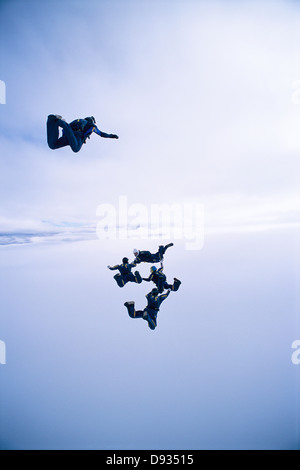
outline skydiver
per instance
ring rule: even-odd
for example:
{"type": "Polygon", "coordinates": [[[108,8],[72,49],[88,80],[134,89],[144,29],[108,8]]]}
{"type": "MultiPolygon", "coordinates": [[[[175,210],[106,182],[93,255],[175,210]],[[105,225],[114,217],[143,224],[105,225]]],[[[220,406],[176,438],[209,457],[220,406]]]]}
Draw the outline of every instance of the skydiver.
{"type": "Polygon", "coordinates": [[[119,270],[120,273],[115,275],[114,278],[116,281],[119,287],[123,287],[129,282],[140,283],[138,284],[142,283],[142,279],[139,272],[137,270],[134,274],[130,271],[137,265],[135,264],[129,264],[129,262],[128,258],[123,258],[122,263],[121,265],[117,265],[113,267],[109,266],[108,265],[108,269],[113,270],[119,270]]]}
{"type": "Polygon", "coordinates": [[[96,125],[95,119],[93,116],[82,119],[76,119],[69,124],[59,115],[49,115],[47,122],[47,139],[49,147],[54,150],[69,145],[75,153],[79,152],[82,146],[90,137],[93,132],[104,138],[118,139],[119,137],[114,134],[108,134],[100,131],[96,125]],[[59,138],[59,127],[62,127],[62,136],[59,138]]]}
{"type": "Polygon", "coordinates": [[[132,318],[141,318],[147,321],[150,329],[153,330],[157,327],[157,315],[159,311],[161,303],[171,294],[169,289],[165,294],[159,295],[159,291],[155,288],[146,296],[147,300],[147,307],[142,311],[135,311],[135,302],[127,302],[124,304],[128,311],[129,316],[132,318]]]}
{"type": "Polygon", "coordinates": [[[140,251],[136,249],[135,248],[133,252],[135,256],[134,264],[138,264],[142,262],[153,263],[157,263],[162,262],[164,258],[163,258],[165,253],[168,248],[173,246],[175,244],[171,243],[165,246],[159,246],[159,249],[157,253],[153,254],[149,251],[140,251]]]}
{"type": "Polygon", "coordinates": [[[160,294],[166,289],[167,290],[169,289],[174,292],[178,291],[179,287],[180,287],[181,283],[177,278],[174,278],[174,285],[168,284],[166,276],[163,272],[163,267],[161,264],[161,268],[158,269],[154,266],[152,266],[150,270],[151,272],[150,276],[147,278],[143,278],[142,277],[143,281],[149,282],[153,281],[156,286],[160,294]]]}

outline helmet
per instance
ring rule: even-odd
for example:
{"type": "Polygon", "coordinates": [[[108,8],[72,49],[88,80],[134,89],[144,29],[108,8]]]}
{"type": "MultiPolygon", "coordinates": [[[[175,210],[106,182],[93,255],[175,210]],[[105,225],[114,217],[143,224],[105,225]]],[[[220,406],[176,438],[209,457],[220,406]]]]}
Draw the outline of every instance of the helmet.
{"type": "Polygon", "coordinates": [[[136,257],[139,253],[139,250],[135,249],[134,248],[133,253],[136,257]]]}
{"type": "Polygon", "coordinates": [[[153,266],[150,268],[151,272],[152,273],[153,273],[157,271],[157,268],[154,266],[153,266]]]}
{"type": "Polygon", "coordinates": [[[123,258],[122,262],[124,263],[122,264],[128,264],[129,261],[128,258],[124,257],[126,258],[123,258]]]}
{"type": "Polygon", "coordinates": [[[154,295],[158,295],[159,294],[159,290],[156,288],[154,288],[151,293],[154,295]]]}
{"type": "Polygon", "coordinates": [[[92,115],[91,117],[87,117],[84,119],[90,123],[90,124],[95,125],[96,125],[96,121],[94,117],[92,115]]]}

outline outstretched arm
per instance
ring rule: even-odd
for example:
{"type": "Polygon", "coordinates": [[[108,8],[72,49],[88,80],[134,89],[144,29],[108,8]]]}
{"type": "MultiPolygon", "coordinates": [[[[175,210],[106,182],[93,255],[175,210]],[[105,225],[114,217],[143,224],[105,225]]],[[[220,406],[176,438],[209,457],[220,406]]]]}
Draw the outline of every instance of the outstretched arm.
{"type": "Polygon", "coordinates": [[[119,138],[118,135],[112,134],[108,134],[99,130],[96,126],[93,128],[93,132],[94,132],[100,136],[104,138],[108,138],[117,139],[119,138]]]}
{"type": "Polygon", "coordinates": [[[117,265],[113,267],[109,266],[107,266],[108,268],[109,269],[113,271],[113,270],[117,270],[119,267],[119,265],[117,265]]]}

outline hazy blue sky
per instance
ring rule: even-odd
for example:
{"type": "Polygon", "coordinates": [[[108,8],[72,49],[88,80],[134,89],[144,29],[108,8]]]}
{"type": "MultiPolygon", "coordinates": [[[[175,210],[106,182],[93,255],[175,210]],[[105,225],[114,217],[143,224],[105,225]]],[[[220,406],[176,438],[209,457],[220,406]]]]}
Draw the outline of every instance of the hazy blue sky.
{"type": "MultiPolygon", "coordinates": [[[[0,250],[1,294],[0,339],[6,343],[6,365],[0,365],[0,449],[82,448],[89,449],[300,449],[300,367],[291,363],[293,341],[300,339],[299,280],[300,34],[300,9],[297,2],[289,1],[101,1],[6,1],[0,1],[0,79],[6,83],[6,104],[0,104],[0,250]],[[159,243],[171,240],[98,240],[96,233],[98,205],[110,204],[117,208],[120,196],[126,196],[129,204],[203,205],[205,214],[205,236],[202,250],[188,251],[184,240],[178,240],[166,255],[165,270],[168,277],[182,279],[182,288],[167,299],[159,313],[157,331],[150,331],[145,322],[128,318],[123,302],[133,299],[143,309],[150,284],[129,285],[119,290],[106,266],[120,262],[123,256],[131,257],[133,247],[155,250],[159,243]],[[62,114],[67,121],[94,114],[100,130],[119,134],[120,140],[101,139],[95,134],[77,155],[68,148],[52,151],[46,143],[46,120],[49,113],[62,114]]],[[[145,264],[140,269],[144,276],[150,271],[145,264]]]]}

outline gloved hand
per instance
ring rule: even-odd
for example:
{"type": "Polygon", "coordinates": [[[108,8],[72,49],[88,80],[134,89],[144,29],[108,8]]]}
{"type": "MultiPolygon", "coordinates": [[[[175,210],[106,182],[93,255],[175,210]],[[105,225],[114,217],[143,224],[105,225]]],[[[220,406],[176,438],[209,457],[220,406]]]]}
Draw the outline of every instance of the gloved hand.
{"type": "Polygon", "coordinates": [[[110,134],[110,138],[115,139],[119,139],[118,135],[112,134],[110,134]]]}

